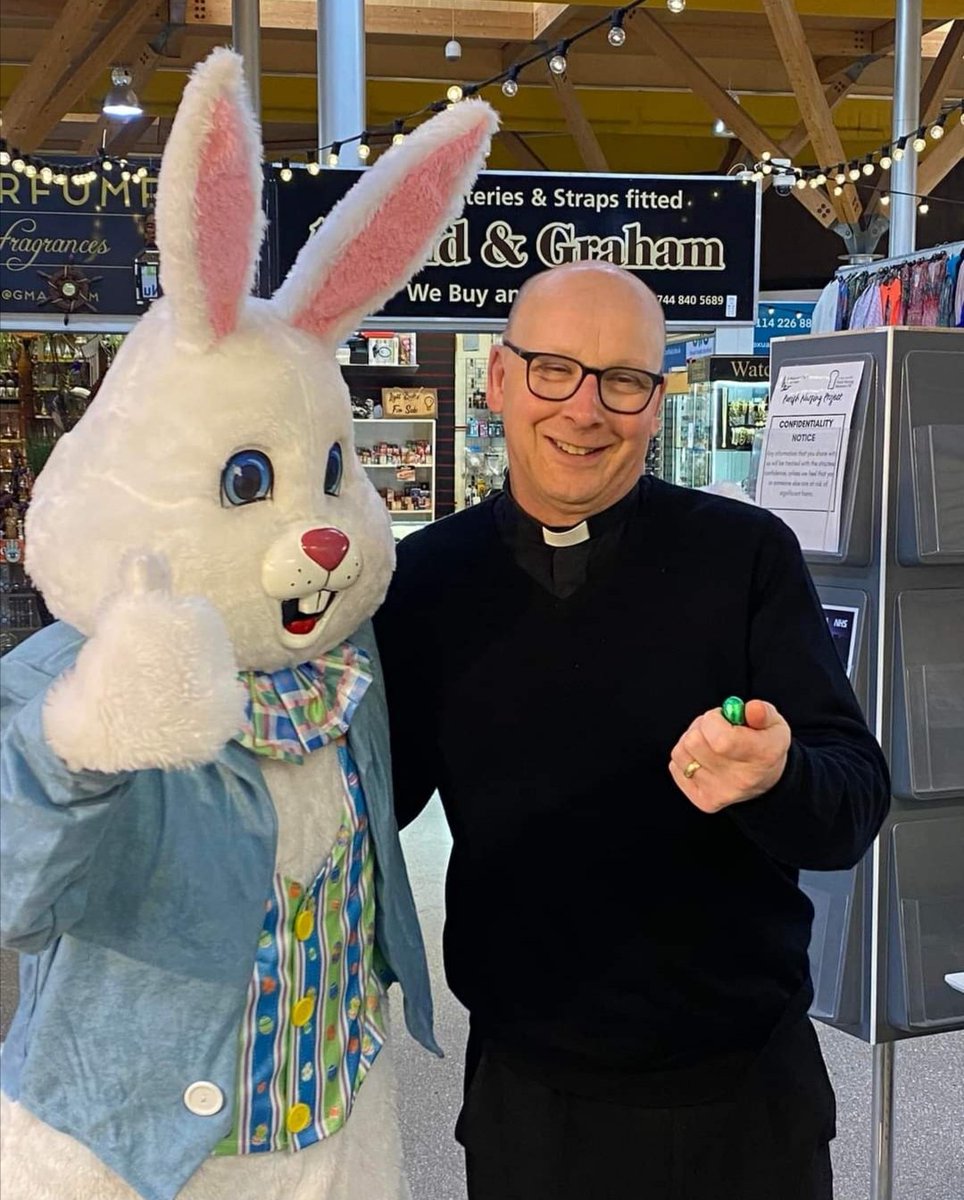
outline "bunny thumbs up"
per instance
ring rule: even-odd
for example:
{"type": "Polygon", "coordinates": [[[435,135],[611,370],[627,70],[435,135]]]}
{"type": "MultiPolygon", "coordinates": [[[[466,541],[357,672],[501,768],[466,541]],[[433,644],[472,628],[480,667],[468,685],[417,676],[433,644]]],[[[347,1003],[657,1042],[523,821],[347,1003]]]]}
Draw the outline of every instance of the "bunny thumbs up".
{"type": "Polygon", "coordinates": [[[72,668],[51,685],[44,707],[44,731],[48,744],[70,769],[113,773],[126,770],[190,768],[211,761],[242,725],[245,699],[228,631],[218,610],[207,599],[175,595],[168,561],[161,555],[139,549],[123,557],[118,573],[118,589],[99,611],[95,627],[72,668]]]}

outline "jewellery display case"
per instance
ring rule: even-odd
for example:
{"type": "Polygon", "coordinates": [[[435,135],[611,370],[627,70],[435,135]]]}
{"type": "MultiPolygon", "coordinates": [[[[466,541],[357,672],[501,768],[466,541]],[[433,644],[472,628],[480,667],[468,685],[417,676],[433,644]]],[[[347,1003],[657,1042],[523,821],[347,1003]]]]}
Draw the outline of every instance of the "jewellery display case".
{"type": "Polygon", "coordinates": [[[457,334],[455,393],[456,417],[456,508],[461,509],[479,503],[488,495],[502,488],[507,468],[506,446],[502,418],[488,409],[486,399],[487,370],[490,348],[501,340],[499,335],[483,333],[457,334]]]}

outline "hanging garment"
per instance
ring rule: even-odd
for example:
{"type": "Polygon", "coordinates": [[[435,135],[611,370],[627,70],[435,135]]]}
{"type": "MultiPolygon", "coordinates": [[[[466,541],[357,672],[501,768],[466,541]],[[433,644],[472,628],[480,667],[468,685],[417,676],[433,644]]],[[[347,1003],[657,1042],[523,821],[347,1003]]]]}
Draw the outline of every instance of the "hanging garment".
{"type": "Polygon", "coordinates": [[[902,283],[899,275],[887,276],[880,285],[880,294],[882,309],[882,323],[888,325],[898,325],[902,322],[904,310],[902,298],[902,283]]]}
{"type": "Polygon", "coordinates": [[[853,329],[866,328],[875,328],[884,324],[879,284],[870,281],[856,301],[851,314],[849,328],[853,329]]]}
{"type": "Polygon", "coordinates": [[[825,286],[820,295],[814,308],[811,319],[811,334],[831,332],[837,330],[837,312],[841,287],[841,281],[834,279],[825,286]]]}

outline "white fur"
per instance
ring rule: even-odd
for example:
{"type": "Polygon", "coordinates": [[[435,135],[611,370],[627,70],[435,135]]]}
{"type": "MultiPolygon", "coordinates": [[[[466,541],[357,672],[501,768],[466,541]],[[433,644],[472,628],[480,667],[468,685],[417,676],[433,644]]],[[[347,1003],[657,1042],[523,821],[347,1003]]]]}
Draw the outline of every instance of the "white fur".
{"type": "MultiPolygon", "coordinates": [[[[204,217],[221,237],[224,213],[198,212],[199,203],[221,204],[216,189],[199,187],[199,153],[216,104],[235,106],[253,188],[261,187],[256,123],[247,108],[238,57],[218,50],[192,76],[168,144],[159,181],[157,208],[165,293],[127,338],[93,404],[77,427],[59,441],[35,486],[27,520],[28,567],[53,613],[88,635],[75,667],[50,688],[44,714],[45,737],[71,769],[169,769],[210,761],[241,723],[236,669],[272,671],[316,657],[348,637],[381,604],[395,563],[389,516],[355,455],[348,392],[332,353],[333,329],[322,339],[293,326],[290,318],[326,278],[345,238],[366,239],[366,224],[430,151],[472,132],[475,155],[441,196],[420,257],[343,310],[346,329],[400,288],[427,257],[481,165],[496,118],[485,106],[470,103],[441,115],[380,161],[292,271],[276,302],[239,296],[232,330],[215,339],[197,263],[194,227],[204,217]],[[241,450],[258,450],[273,463],[274,488],[265,500],[235,507],[222,500],[222,469],[241,450]],[[297,635],[282,626],[283,601],[313,597],[321,588],[335,596],[313,631],[297,635]],[[310,556],[304,535],[333,528],[348,540],[344,560],[327,568],[310,556]],[[323,490],[329,450],[336,441],[343,450],[344,476],[337,496],[323,490]]],[[[386,1045],[364,1082],[346,1126],[333,1137],[303,1151],[207,1160],[181,1192],[182,1200],[397,1200],[405,1196],[390,1053],[386,1045]]],[[[132,1200],[133,1191],[86,1148],[4,1100],[2,1176],[9,1200],[132,1200]]],[[[336,747],[328,746],[300,765],[263,760],[263,773],[280,820],[276,869],[308,885],[330,851],[345,800],[336,747]]],[[[231,228],[253,276],[263,219],[256,210],[248,228],[231,228]]],[[[78,1007],[98,1004],[98,995],[76,996],[78,1007]]]]}

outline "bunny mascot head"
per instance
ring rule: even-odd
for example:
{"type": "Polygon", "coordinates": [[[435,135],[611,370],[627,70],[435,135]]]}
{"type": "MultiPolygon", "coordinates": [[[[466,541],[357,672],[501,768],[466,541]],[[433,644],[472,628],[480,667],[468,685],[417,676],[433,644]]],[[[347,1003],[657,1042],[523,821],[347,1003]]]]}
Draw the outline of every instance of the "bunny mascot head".
{"type": "Polygon", "coordinates": [[[395,559],[388,515],[355,456],[348,393],[334,356],[339,341],[424,264],[481,166],[496,119],[480,101],[461,103],[428,122],[371,168],[306,244],[285,282],[269,301],[250,296],[263,231],[259,137],[235,54],[220,49],[195,70],[184,95],[165,153],[156,195],[163,296],[130,334],[82,422],[59,442],[36,485],[27,523],[28,568],[58,620],[5,657],[3,673],[2,906],[4,943],[21,951],[21,1003],[2,1055],[3,1182],[19,1200],[343,1200],[400,1200],[405,1192],[386,1038],[385,985],[401,982],[409,1031],[433,1050],[427,969],[391,808],[385,700],[368,619],[384,596],[395,559]]]}

